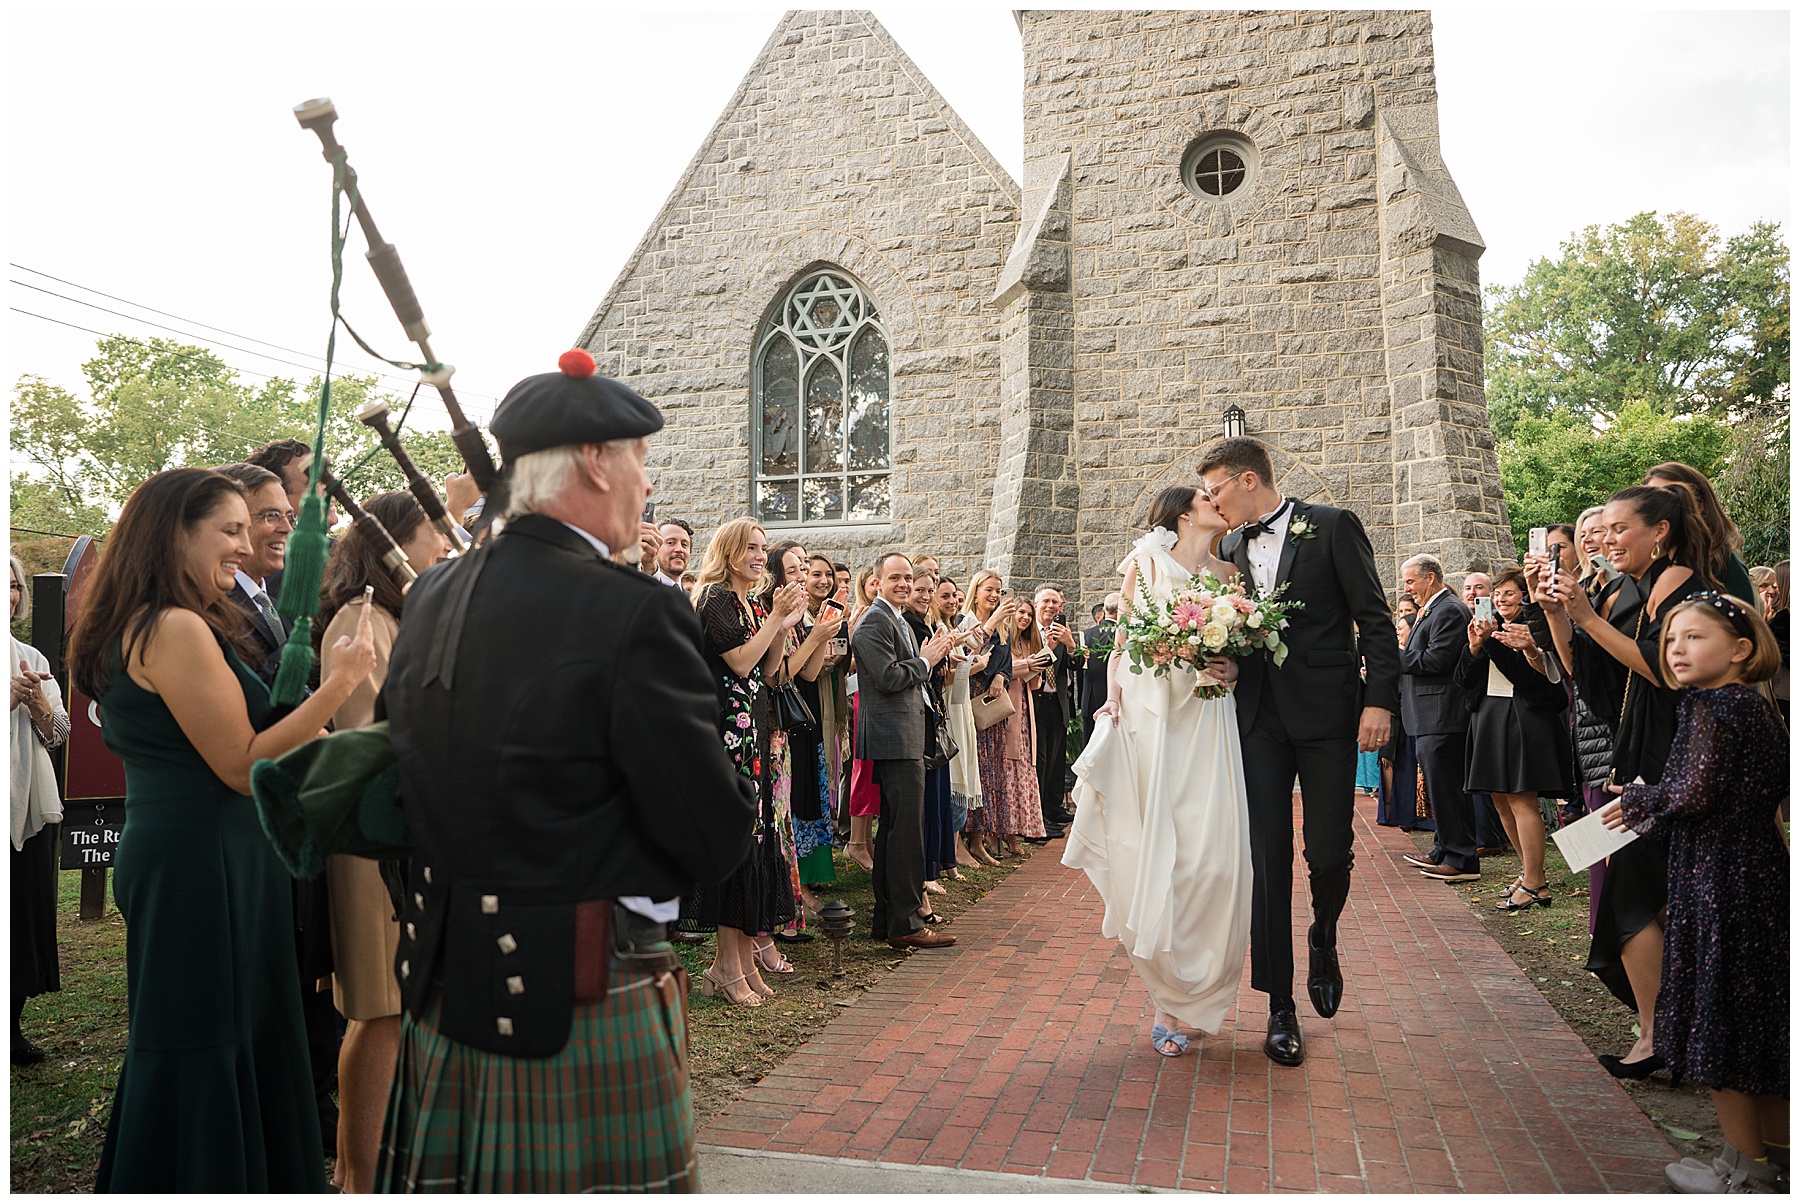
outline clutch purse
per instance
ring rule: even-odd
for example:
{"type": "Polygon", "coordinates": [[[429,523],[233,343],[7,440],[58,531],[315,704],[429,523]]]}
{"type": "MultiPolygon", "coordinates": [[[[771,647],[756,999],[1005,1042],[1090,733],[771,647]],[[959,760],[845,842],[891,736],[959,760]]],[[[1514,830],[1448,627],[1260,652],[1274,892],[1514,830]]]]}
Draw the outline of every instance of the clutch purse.
{"type": "Polygon", "coordinates": [[[1015,715],[1017,710],[1009,693],[1003,692],[992,697],[985,695],[976,695],[971,698],[971,704],[974,716],[974,724],[977,731],[985,730],[1015,715]]]}

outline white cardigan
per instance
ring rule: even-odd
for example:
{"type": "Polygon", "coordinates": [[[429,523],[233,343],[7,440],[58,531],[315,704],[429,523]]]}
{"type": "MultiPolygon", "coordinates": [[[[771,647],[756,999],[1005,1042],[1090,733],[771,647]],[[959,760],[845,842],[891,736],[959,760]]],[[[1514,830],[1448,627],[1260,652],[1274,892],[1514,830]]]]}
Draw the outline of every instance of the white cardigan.
{"type": "MultiPolygon", "coordinates": [[[[48,748],[35,731],[28,706],[21,705],[11,710],[11,758],[12,846],[20,851],[25,841],[38,833],[46,824],[57,823],[63,819],[63,806],[48,748]]],[[[54,727],[50,747],[61,746],[69,732],[69,722],[57,682],[51,677],[41,686],[53,709],[54,727]]],[[[11,677],[22,660],[35,672],[49,674],[49,663],[42,653],[11,636],[11,677]]]]}

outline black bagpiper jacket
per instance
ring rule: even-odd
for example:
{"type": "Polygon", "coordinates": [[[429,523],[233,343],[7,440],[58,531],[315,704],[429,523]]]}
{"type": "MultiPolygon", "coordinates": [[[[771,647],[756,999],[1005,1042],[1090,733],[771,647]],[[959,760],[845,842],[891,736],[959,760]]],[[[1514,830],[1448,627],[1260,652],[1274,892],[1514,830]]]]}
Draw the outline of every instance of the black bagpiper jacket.
{"type": "Polygon", "coordinates": [[[549,1057],[566,1045],[574,1004],[575,904],[630,895],[666,899],[727,878],[748,853],[756,812],[753,785],[735,771],[721,743],[718,697],[700,649],[700,625],[684,594],[605,560],[580,535],[556,520],[528,514],[514,520],[484,549],[428,570],[409,592],[382,696],[400,768],[400,790],[413,846],[396,965],[406,1010],[420,1020],[441,981],[440,1031],[457,1042],[511,1056],[549,1057]]]}

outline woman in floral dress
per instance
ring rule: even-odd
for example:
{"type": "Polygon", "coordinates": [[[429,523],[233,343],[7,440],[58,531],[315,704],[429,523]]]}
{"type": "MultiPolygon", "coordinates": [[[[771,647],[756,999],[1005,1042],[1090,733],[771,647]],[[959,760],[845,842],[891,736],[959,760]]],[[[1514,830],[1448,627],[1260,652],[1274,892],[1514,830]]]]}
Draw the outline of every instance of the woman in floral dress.
{"type": "Polygon", "coordinates": [[[762,812],[755,841],[743,864],[725,882],[685,901],[678,927],[693,932],[716,926],[718,937],[715,960],[702,976],[702,991],[709,996],[719,989],[734,1004],[754,1006],[774,994],[757,972],[752,935],[767,935],[793,918],[795,903],[790,871],[782,855],[774,815],[775,773],[764,772],[769,756],[768,702],[762,679],[781,668],[785,637],[804,615],[804,587],[796,583],[773,591],[767,609],[750,592],[758,585],[767,561],[766,536],[759,525],[747,517],[724,524],[710,542],[693,599],[703,632],[703,650],[718,685],[724,744],[739,772],[761,786],[762,812]]]}

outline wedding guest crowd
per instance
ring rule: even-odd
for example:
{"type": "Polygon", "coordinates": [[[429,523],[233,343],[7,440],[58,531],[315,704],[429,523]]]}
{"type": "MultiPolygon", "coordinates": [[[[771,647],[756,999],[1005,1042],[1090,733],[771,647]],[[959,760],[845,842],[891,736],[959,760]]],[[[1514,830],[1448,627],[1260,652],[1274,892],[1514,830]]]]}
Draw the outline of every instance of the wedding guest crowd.
{"type": "MultiPolygon", "coordinates": [[[[1590,869],[1590,970],[1636,1018],[1638,1037],[1624,1053],[1599,1055],[1616,1078],[1693,1077],[1711,1089],[1727,1143],[1721,1155],[1669,1165],[1667,1180],[1680,1193],[1787,1189],[1787,855],[1778,820],[1786,795],[1786,566],[1747,568],[1739,555],[1743,539],[1704,474],[1673,461],[1568,522],[1541,529],[1522,565],[1465,575],[1461,601],[1441,586],[1442,568],[1428,553],[1407,560],[1401,579],[1417,613],[1402,625],[1405,739],[1389,748],[1394,769],[1416,746],[1419,788],[1439,831],[1430,855],[1410,858],[1428,876],[1450,881],[1479,880],[1466,811],[1481,794],[1490,797],[1523,869],[1493,903],[1502,912],[1550,906],[1547,836],[1559,798],[1636,837],[1590,869]],[[1436,730],[1465,728],[1463,748],[1446,751],[1436,730]]],[[[1411,783],[1398,781],[1384,796],[1380,821],[1408,825],[1411,783]]]]}
{"type": "MultiPolygon", "coordinates": [[[[99,1168],[100,1191],[325,1191],[324,1153],[337,1191],[677,1189],[698,1185],[685,1063],[687,982],[668,940],[712,943],[698,990],[733,1007],[761,1007],[796,970],[787,953],[816,936],[823,892],[858,867],[873,879],[867,935],[900,950],[940,950],[958,942],[934,903],[965,868],[1019,857],[1072,824],[1070,766],[1104,699],[1121,606],[920,550],[886,550],[849,565],[739,517],[698,538],[690,518],[655,514],[642,461],[661,414],[587,365],[516,385],[493,424],[509,467],[507,512],[478,548],[458,558],[409,492],[362,499],[420,576],[408,592],[362,525],[334,540],[314,629],[317,674],[300,704],[277,710],[268,693],[290,631],[277,605],[312,449],[284,439],[220,469],[169,469],[142,483],[125,505],[77,616],[68,658],[74,682],[100,705],[107,745],[125,761],[129,792],[114,889],[127,926],[130,1031],[99,1168]],[[410,863],[331,854],[317,882],[291,878],[246,802],[251,768],[318,737],[389,724],[414,848],[410,863]],[[544,1094],[543,1081],[580,1072],[613,1076],[570,1108],[544,1094]],[[506,1141],[471,1142],[498,1108],[510,1118],[506,1141]],[[541,688],[515,669],[556,666],[541,688]],[[454,662],[456,692],[433,683],[454,662]]],[[[1479,882],[1483,856],[1515,849],[1522,872],[1494,898],[1505,913],[1552,906],[1549,839],[1560,798],[1638,835],[1592,871],[1589,968],[1637,1018],[1640,1037],[1600,1062],[1617,1078],[1688,1075],[1712,1089],[1729,1146],[1717,1161],[1669,1169],[1683,1192],[1786,1182],[1786,867],[1774,817],[1785,796],[1788,565],[1746,567],[1739,533],[1703,474],[1672,462],[1545,536],[1522,563],[1450,579],[1439,557],[1419,550],[1400,565],[1401,710],[1387,747],[1358,771],[1383,823],[1434,831],[1431,850],[1407,858],[1427,879],[1479,882]]],[[[58,989],[53,848],[43,829],[62,815],[49,757],[70,729],[44,656],[13,640],[13,1062],[44,1058],[19,1028],[26,998],[58,989]]],[[[485,503],[462,477],[455,511],[477,517],[485,503]]],[[[24,617],[26,579],[12,560],[13,618],[24,617]]]]}

